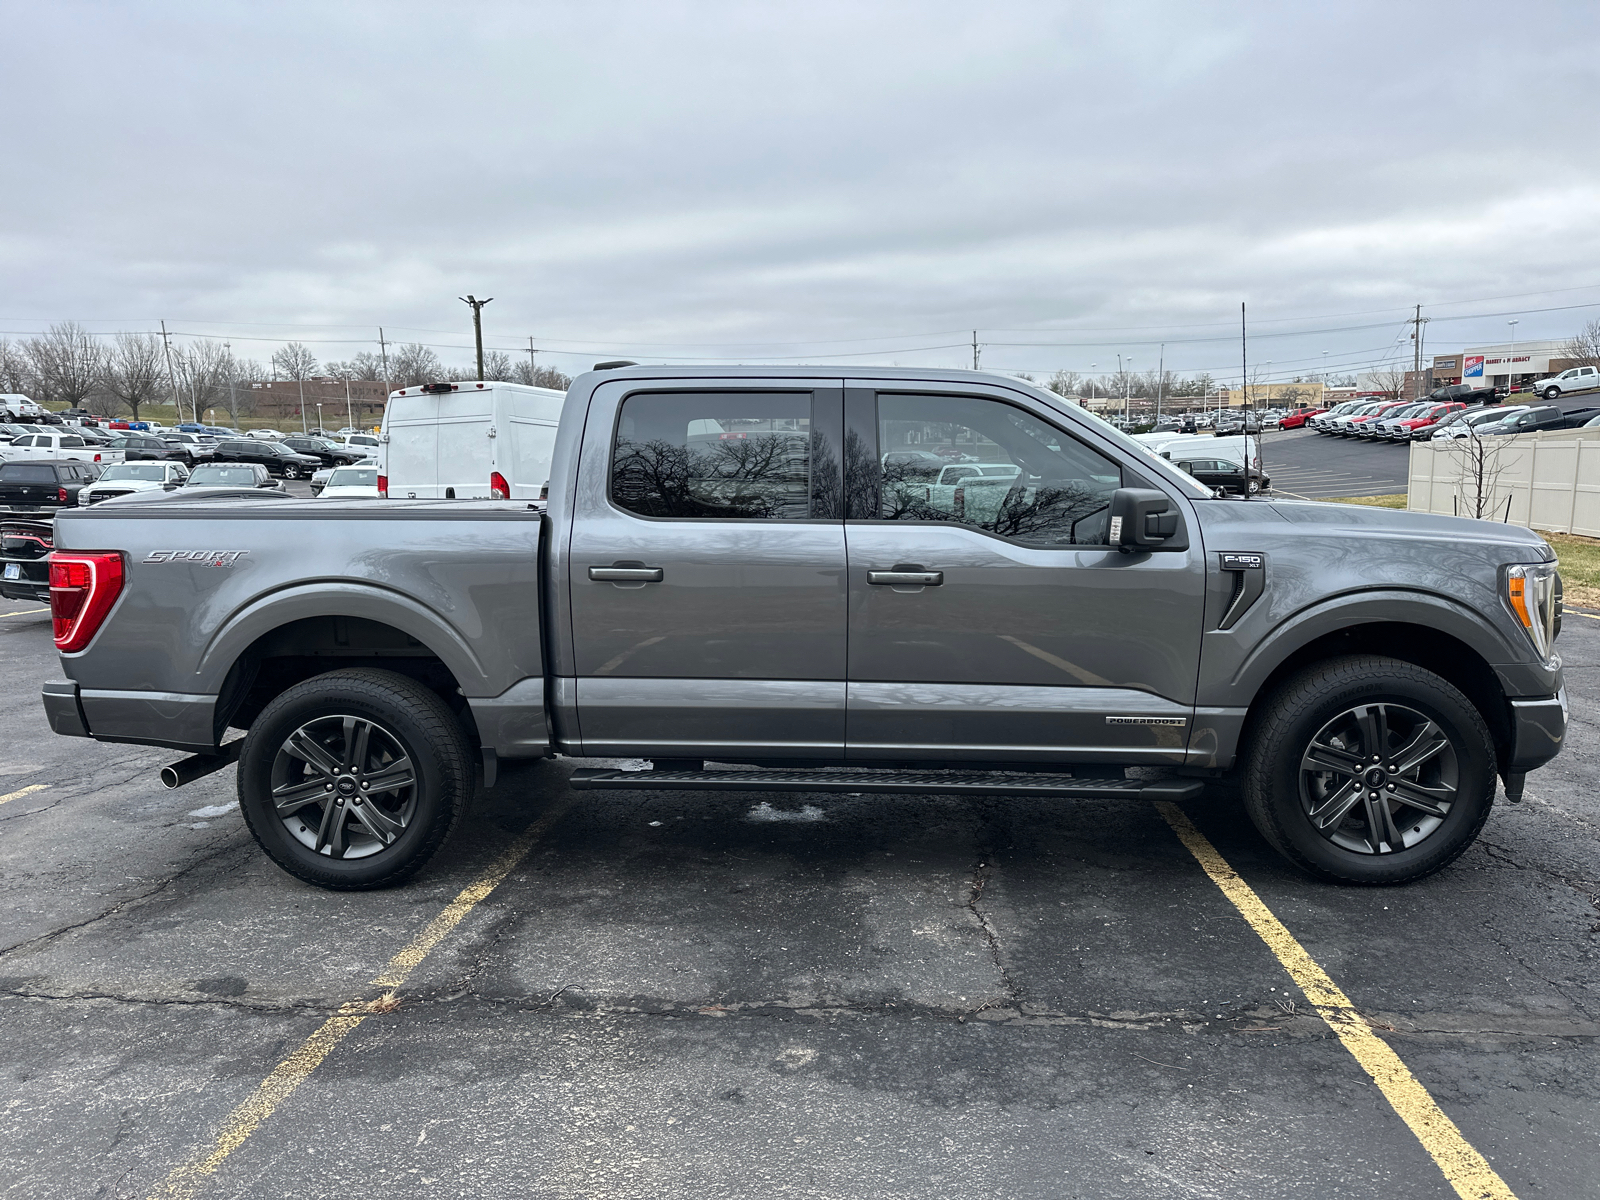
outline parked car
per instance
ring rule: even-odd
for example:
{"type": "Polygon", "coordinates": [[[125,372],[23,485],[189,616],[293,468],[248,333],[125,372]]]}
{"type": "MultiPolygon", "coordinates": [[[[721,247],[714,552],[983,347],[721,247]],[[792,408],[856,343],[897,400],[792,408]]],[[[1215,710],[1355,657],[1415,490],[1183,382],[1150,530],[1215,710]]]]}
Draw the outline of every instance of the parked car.
{"type": "Polygon", "coordinates": [[[337,468],[327,467],[312,474],[309,480],[309,485],[313,496],[319,496],[327,484],[328,480],[337,468]]]}
{"type": "Polygon", "coordinates": [[[284,438],[281,444],[294,452],[317,459],[323,467],[330,467],[350,465],[364,461],[370,457],[365,448],[360,449],[342,446],[320,437],[293,435],[284,438]]]}
{"type": "MultiPolygon", "coordinates": [[[[1479,408],[1469,408],[1451,416],[1434,427],[1427,437],[1441,439],[1465,438],[1476,428],[1501,421],[1511,414],[1527,411],[1528,405],[1508,405],[1479,408]]],[[[1423,431],[1419,431],[1418,437],[1423,436],[1423,431]]]]}
{"type": "Polygon", "coordinates": [[[1507,415],[1498,421],[1485,423],[1476,427],[1476,432],[1481,436],[1496,436],[1579,428],[1600,413],[1600,408],[1589,407],[1567,411],[1553,405],[1531,407],[1521,412],[1507,415]]]}
{"type": "Polygon", "coordinates": [[[86,506],[123,496],[148,491],[171,491],[184,485],[189,477],[189,470],[179,461],[140,461],[113,465],[105,469],[97,480],[79,491],[77,501],[79,505],[86,506]]]}
{"type": "Polygon", "coordinates": [[[268,472],[267,468],[260,463],[216,462],[195,466],[184,486],[185,491],[216,489],[236,490],[253,488],[285,491],[283,483],[268,472]]]}
{"type": "Polygon", "coordinates": [[[1308,408],[1289,413],[1279,419],[1279,425],[1281,429],[1294,429],[1304,427],[1310,418],[1321,414],[1328,410],[1322,408],[1308,408]]]}
{"type": "Polygon", "coordinates": [[[1223,459],[1197,458],[1173,459],[1175,465],[1209,487],[1234,494],[1253,495],[1270,489],[1270,478],[1257,470],[1247,471],[1242,464],[1223,459]]]}
{"type": "Polygon", "coordinates": [[[0,449],[0,454],[6,461],[23,460],[48,460],[71,459],[103,466],[124,460],[123,450],[92,444],[79,434],[34,432],[15,439],[0,449]]]}
{"type": "Polygon", "coordinates": [[[256,429],[248,432],[246,436],[252,439],[265,440],[282,440],[286,435],[278,430],[272,429],[256,429]]]}
{"type": "Polygon", "coordinates": [[[126,461],[158,461],[181,457],[181,452],[175,450],[173,446],[163,439],[153,435],[132,434],[127,436],[115,438],[108,443],[109,448],[122,451],[126,461]]]}
{"type": "Polygon", "coordinates": [[[324,499],[379,498],[377,482],[378,471],[375,466],[344,466],[332,470],[325,486],[318,495],[324,499]]]}
{"type": "Polygon", "coordinates": [[[565,397],[560,391],[497,382],[430,385],[396,390],[386,406],[381,436],[351,435],[349,445],[371,444],[379,450],[379,492],[399,498],[538,498],[549,477],[554,444],[565,397]]]}
{"type": "Polygon", "coordinates": [[[48,569],[48,555],[53,546],[53,525],[50,519],[31,519],[13,516],[0,519],[0,595],[8,599],[27,600],[48,604],[50,600],[48,569]]]}
{"type": "Polygon", "coordinates": [[[324,464],[319,458],[297,453],[278,443],[240,439],[220,441],[216,451],[216,458],[235,462],[258,463],[273,475],[293,480],[308,477],[324,464]]]}
{"type": "Polygon", "coordinates": [[[929,451],[915,450],[898,450],[883,455],[881,460],[885,471],[894,476],[910,479],[924,479],[932,483],[946,467],[946,459],[929,451]]]}
{"type": "Polygon", "coordinates": [[[16,512],[32,512],[51,511],[76,506],[79,492],[98,478],[99,471],[94,465],[73,460],[32,460],[0,462],[0,508],[16,512]]]}
{"type": "Polygon", "coordinates": [[[1493,386],[1476,387],[1463,383],[1442,386],[1431,391],[1424,399],[1436,402],[1458,402],[1466,404],[1492,404],[1504,391],[1493,386]]]}
{"type": "Polygon", "coordinates": [[[0,395],[0,420],[24,424],[43,422],[47,411],[24,394],[5,393],[0,395]]]}
{"type": "Polygon", "coordinates": [[[1566,394],[1600,388],[1600,368],[1590,365],[1583,365],[1566,370],[1556,375],[1535,381],[1527,385],[1527,389],[1549,400],[1554,400],[1566,394]]]}
{"type": "Polygon", "coordinates": [[[1369,404],[1371,400],[1356,400],[1352,399],[1335,405],[1321,413],[1308,418],[1305,426],[1317,431],[1322,431],[1327,424],[1338,417],[1351,413],[1369,404]]]}
{"type": "Polygon", "coordinates": [[[1466,406],[1459,401],[1440,404],[1425,402],[1406,411],[1378,422],[1377,436],[1392,441],[1410,441],[1417,429],[1435,426],[1452,413],[1464,411],[1466,406]]]}
{"type": "Polygon", "coordinates": [[[243,817],[266,854],[299,879],[338,890],[393,885],[436,853],[479,785],[494,786],[500,759],[561,755],[654,760],[652,771],[583,767],[567,779],[574,790],[907,792],[1185,801],[1237,765],[1248,815],[1290,862],[1323,879],[1370,886],[1421,879],[1460,857],[1489,818],[1500,776],[1510,797],[1562,748],[1567,726],[1555,553],[1531,529],[1364,506],[1223,497],[1055,394],[1010,377],[863,367],[849,390],[825,367],[698,367],[613,369],[579,376],[564,406],[547,509],[521,500],[337,505],[310,500],[184,504],[181,492],[141,500],[141,521],[116,504],[63,513],[56,520],[52,602],[64,677],[43,685],[45,712],[56,733],[168,746],[186,755],[178,780],[235,764],[243,817]],[[963,518],[894,512],[880,456],[932,425],[1021,468],[999,509],[963,518]],[[698,437],[705,421],[731,432],[786,426],[775,442],[698,437]]]}
{"type": "Polygon", "coordinates": [[[173,456],[192,468],[197,462],[214,457],[218,443],[215,439],[194,434],[173,431],[161,434],[161,439],[169,448],[173,456]]]}

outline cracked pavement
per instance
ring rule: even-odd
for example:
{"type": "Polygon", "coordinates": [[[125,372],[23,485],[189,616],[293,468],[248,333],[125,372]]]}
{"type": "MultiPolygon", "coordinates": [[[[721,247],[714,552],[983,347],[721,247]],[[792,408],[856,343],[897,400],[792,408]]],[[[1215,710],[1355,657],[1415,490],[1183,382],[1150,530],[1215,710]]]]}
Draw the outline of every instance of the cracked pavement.
{"type": "MultiPolygon", "coordinates": [[[[394,1011],[370,1016],[205,1185],[204,1197],[332,1197],[367,1191],[436,1196],[715,1197],[1448,1197],[1454,1193],[1403,1124],[1151,806],[1010,799],[567,793],[565,763],[515,766],[478,802],[438,861],[407,887],[379,893],[331,894],[300,885],[259,854],[233,804],[231,770],[167,793],[155,774],[172,753],[53,737],[37,702],[38,686],[58,673],[45,616],[0,617],[1,794],[48,786],[0,806],[0,1115],[0,1196],[146,1197],[322,1019],[346,1002],[530,820],[560,801],[571,805],[517,869],[412,974],[394,1011]]],[[[1524,804],[1498,806],[1480,842],[1450,871],[1407,889],[1355,890],[1309,882],[1280,863],[1225,794],[1185,810],[1340,986],[1520,1197],[1590,1195],[1600,1174],[1597,963],[1600,815],[1594,728],[1600,717],[1600,620],[1571,615],[1562,638],[1574,724],[1566,753],[1530,779],[1524,804]]]]}

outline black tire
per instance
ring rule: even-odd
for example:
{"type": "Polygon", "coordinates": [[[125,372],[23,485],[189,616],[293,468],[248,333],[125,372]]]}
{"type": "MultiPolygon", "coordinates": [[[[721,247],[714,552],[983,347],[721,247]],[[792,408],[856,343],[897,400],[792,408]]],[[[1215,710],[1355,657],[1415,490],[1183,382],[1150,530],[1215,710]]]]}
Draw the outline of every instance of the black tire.
{"type": "Polygon", "coordinates": [[[1561,392],[1559,387],[1551,386],[1544,391],[1544,398],[1547,400],[1555,400],[1560,397],[1561,392]]]}
{"type": "Polygon", "coordinates": [[[1261,701],[1263,708],[1244,756],[1243,790],[1247,812],[1266,840],[1297,867],[1324,880],[1361,885],[1399,885],[1432,875],[1456,859],[1476,838],[1491,812],[1496,788],[1495,751],[1487,725],[1473,704],[1445,679],[1414,665],[1374,655],[1352,655],[1307,667],[1261,701]],[[1387,774],[1385,757],[1400,757],[1407,737],[1420,744],[1424,736],[1448,743],[1414,771],[1387,774]],[[1314,752],[1320,764],[1326,755],[1347,755],[1356,769],[1306,770],[1314,752]],[[1445,811],[1429,815],[1407,806],[1407,792],[1445,811]],[[1371,741],[1384,743],[1384,755],[1374,761],[1367,743],[1367,729],[1384,731],[1371,741]],[[1353,784],[1357,798],[1341,810],[1340,790],[1353,784]],[[1332,822],[1338,812],[1350,813],[1320,832],[1312,813],[1332,822]],[[1386,821],[1401,849],[1376,834],[1386,821]],[[1370,725],[1338,724],[1358,712],[1370,725]],[[1336,726],[1351,731],[1346,739],[1325,736],[1336,726]]]}
{"type": "Polygon", "coordinates": [[[283,478],[287,480],[296,480],[300,477],[298,467],[291,465],[283,467],[283,478]]]}
{"type": "Polygon", "coordinates": [[[447,839],[468,804],[475,780],[468,738],[450,708],[435,694],[407,676],[384,670],[361,668],[330,672],[299,683],[273,699],[251,725],[239,759],[238,791],[243,815],[258,843],[279,866],[302,881],[333,890],[363,890],[399,884],[427,863],[447,839]],[[283,816],[274,798],[274,788],[314,792],[322,780],[335,778],[347,798],[336,806],[317,795],[283,816]],[[342,770],[329,772],[288,747],[292,738],[303,752],[309,739],[338,762],[342,770]],[[356,782],[364,771],[374,782],[402,779],[410,768],[410,785],[358,794],[356,782]],[[366,737],[351,738],[352,723],[369,727],[366,737]],[[363,751],[355,767],[352,743],[363,751]],[[386,844],[381,829],[393,838],[386,844]]]}

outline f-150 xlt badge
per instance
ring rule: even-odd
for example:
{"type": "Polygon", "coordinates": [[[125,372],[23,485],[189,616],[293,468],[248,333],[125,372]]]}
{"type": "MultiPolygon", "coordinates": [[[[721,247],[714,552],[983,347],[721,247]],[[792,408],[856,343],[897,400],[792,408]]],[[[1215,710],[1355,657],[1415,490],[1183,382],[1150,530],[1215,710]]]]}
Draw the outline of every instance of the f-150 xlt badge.
{"type": "Polygon", "coordinates": [[[238,551],[152,551],[141,562],[145,564],[184,563],[208,567],[230,567],[250,551],[244,550],[238,551]]]}

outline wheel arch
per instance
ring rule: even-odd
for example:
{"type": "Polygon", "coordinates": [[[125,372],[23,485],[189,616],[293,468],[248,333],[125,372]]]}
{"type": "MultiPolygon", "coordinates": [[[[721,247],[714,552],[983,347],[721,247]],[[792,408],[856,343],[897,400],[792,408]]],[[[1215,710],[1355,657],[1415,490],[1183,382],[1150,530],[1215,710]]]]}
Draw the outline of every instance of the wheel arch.
{"type": "Polygon", "coordinates": [[[414,678],[441,696],[477,736],[465,697],[492,692],[485,670],[470,646],[437,615],[410,598],[368,585],[339,581],[299,586],[259,599],[239,611],[217,631],[203,652],[196,672],[198,690],[218,695],[213,722],[218,739],[230,724],[242,728],[276,695],[304,679],[323,672],[356,665],[381,667],[414,678]]]}
{"type": "Polygon", "coordinates": [[[1351,654],[1373,654],[1412,664],[1440,676],[1465,695],[1484,718],[1494,741],[1498,761],[1503,768],[1511,751],[1514,729],[1510,703],[1493,664],[1511,654],[1502,637],[1463,608],[1436,600],[1413,611],[1395,611],[1391,601],[1381,601],[1383,611],[1336,623],[1312,622],[1301,626],[1298,637],[1275,640],[1276,655],[1259,652],[1244,664],[1235,683],[1249,683],[1251,696],[1240,740],[1241,751],[1247,746],[1266,706],[1281,685],[1308,665],[1351,654]]]}

